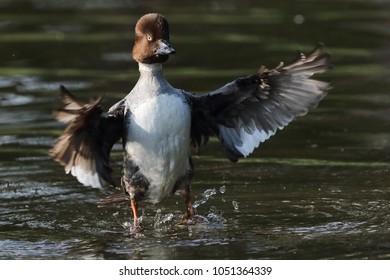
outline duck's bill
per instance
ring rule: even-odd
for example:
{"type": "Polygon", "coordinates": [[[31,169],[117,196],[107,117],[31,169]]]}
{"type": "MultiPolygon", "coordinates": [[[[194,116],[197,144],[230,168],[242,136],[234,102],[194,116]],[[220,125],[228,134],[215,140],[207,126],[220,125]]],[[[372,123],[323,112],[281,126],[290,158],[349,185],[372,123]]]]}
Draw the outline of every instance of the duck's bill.
{"type": "Polygon", "coordinates": [[[171,46],[169,42],[170,41],[164,40],[160,40],[160,41],[156,50],[156,55],[164,55],[175,54],[176,52],[171,46]]]}

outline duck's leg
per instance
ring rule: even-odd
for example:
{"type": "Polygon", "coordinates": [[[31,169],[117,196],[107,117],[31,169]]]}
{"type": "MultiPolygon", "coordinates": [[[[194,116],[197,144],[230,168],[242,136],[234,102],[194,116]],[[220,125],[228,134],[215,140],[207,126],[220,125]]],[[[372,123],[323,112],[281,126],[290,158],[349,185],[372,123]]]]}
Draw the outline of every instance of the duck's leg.
{"type": "Polygon", "coordinates": [[[138,203],[145,195],[148,189],[149,183],[139,170],[138,166],[135,165],[131,160],[130,156],[125,152],[124,161],[124,165],[121,184],[124,191],[130,199],[130,205],[133,215],[134,220],[133,225],[130,229],[131,233],[136,233],[142,231],[143,229],[140,224],[139,218],[140,218],[138,210],[138,203]]]}
{"type": "Polygon", "coordinates": [[[130,205],[133,213],[134,220],[133,224],[135,229],[141,229],[139,222],[138,205],[137,201],[135,199],[131,199],[130,201],[130,205]]]}
{"type": "Polygon", "coordinates": [[[189,160],[189,167],[185,175],[179,178],[175,184],[173,193],[178,193],[183,197],[186,208],[186,210],[184,214],[182,223],[185,223],[195,215],[195,210],[193,207],[190,196],[190,192],[191,180],[193,176],[193,167],[191,157],[189,160]]]}
{"type": "Polygon", "coordinates": [[[186,204],[186,211],[183,217],[184,222],[185,221],[192,218],[195,214],[195,211],[192,205],[191,199],[190,197],[189,190],[183,195],[185,206],[186,204]]]}

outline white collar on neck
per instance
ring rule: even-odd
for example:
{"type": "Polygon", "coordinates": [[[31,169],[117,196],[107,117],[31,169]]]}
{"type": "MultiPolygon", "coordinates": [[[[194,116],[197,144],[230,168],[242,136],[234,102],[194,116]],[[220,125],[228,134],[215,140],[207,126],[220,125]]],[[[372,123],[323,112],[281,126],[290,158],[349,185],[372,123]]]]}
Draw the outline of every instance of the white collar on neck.
{"type": "Polygon", "coordinates": [[[158,71],[162,71],[162,64],[160,63],[147,64],[145,63],[139,63],[139,71],[142,72],[149,72],[158,71]]]}

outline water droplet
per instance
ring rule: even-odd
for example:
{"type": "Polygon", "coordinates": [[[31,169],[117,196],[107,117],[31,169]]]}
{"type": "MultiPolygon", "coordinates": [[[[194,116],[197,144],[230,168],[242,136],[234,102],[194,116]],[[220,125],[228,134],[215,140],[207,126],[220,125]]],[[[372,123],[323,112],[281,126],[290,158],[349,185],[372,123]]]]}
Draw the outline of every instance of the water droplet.
{"type": "Polygon", "coordinates": [[[174,215],[171,213],[167,214],[166,214],[161,221],[163,223],[167,223],[171,222],[174,218],[174,215]]]}
{"type": "Polygon", "coordinates": [[[198,200],[194,202],[192,206],[194,207],[192,208],[196,208],[195,209],[200,206],[200,202],[198,200]]]}
{"type": "Polygon", "coordinates": [[[198,200],[193,203],[193,207],[196,208],[203,204],[207,202],[209,198],[217,193],[216,189],[214,188],[212,189],[206,189],[202,195],[202,198],[198,200]]]}
{"type": "Polygon", "coordinates": [[[213,195],[215,195],[217,192],[215,188],[211,189],[208,189],[204,191],[203,196],[208,199],[210,197],[213,195]]]}
{"type": "Polygon", "coordinates": [[[293,20],[295,24],[298,24],[299,25],[304,23],[305,19],[303,15],[297,14],[299,15],[295,15],[293,20]]]}
{"type": "Polygon", "coordinates": [[[220,193],[223,194],[226,192],[226,186],[224,185],[220,187],[219,190],[220,193]]]}
{"type": "Polygon", "coordinates": [[[122,227],[125,229],[129,229],[132,225],[132,223],[128,221],[122,223],[122,227]]]}
{"type": "Polygon", "coordinates": [[[239,202],[235,201],[232,201],[232,204],[235,210],[239,210],[239,202]]]}

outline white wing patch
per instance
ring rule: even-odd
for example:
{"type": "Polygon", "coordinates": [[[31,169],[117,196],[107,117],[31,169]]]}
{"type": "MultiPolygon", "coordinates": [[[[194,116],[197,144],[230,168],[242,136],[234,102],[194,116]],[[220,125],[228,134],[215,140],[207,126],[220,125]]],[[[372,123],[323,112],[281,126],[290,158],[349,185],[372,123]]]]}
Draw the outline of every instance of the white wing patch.
{"type": "Polygon", "coordinates": [[[274,135],[276,131],[271,131],[267,133],[263,130],[254,130],[249,133],[245,127],[241,126],[239,132],[238,132],[236,128],[230,128],[220,125],[219,128],[221,137],[229,147],[234,147],[245,157],[252,153],[254,149],[258,147],[261,143],[267,140],[274,135]]]}
{"type": "Polygon", "coordinates": [[[102,188],[102,185],[97,172],[90,171],[92,170],[87,171],[78,166],[72,166],[72,168],[71,169],[66,171],[67,174],[72,173],[70,174],[77,178],[79,182],[83,184],[85,186],[91,186],[94,188],[102,188]]]}

